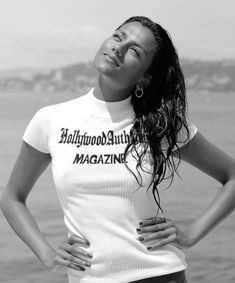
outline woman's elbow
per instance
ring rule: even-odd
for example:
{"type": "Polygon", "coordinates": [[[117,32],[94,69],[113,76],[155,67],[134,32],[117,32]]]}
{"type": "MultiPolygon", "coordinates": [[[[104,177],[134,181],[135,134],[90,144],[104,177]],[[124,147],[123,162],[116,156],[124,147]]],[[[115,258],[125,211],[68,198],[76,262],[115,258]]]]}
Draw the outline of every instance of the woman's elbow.
{"type": "Polygon", "coordinates": [[[234,166],[234,171],[233,169],[229,176],[228,181],[229,181],[234,183],[234,189],[235,187],[235,168],[234,166]]]}
{"type": "Polygon", "coordinates": [[[231,166],[227,173],[224,177],[224,178],[221,179],[220,182],[222,185],[226,185],[226,184],[230,183],[234,184],[234,190],[235,188],[235,163],[234,166],[231,166]]]}
{"type": "Polygon", "coordinates": [[[4,212],[9,204],[9,202],[11,199],[11,198],[7,192],[7,189],[6,189],[1,193],[0,200],[0,207],[2,211],[3,212],[4,212]]]}
{"type": "Polygon", "coordinates": [[[19,202],[24,203],[25,201],[15,194],[16,193],[11,192],[10,188],[7,186],[3,191],[1,195],[0,196],[0,207],[3,213],[8,209],[12,207],[12,204],[13,206],[15,202],[19,202]]]}

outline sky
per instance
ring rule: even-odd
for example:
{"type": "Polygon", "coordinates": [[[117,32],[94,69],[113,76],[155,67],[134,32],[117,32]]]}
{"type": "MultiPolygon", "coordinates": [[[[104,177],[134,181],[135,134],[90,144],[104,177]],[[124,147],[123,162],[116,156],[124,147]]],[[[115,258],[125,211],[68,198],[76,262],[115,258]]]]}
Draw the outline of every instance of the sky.
{"type": "Polygon", "coordinates": [[[64,66],[82,61],[91,61],[102,42],[113,33],[114,29],[126,19],[135,15],[147,16],[164,27],[170,34],[180,57],[205,60],[235,59],[235,0],[229,0],[103,0],[0,0],[0,70],[10,69],[22,67],[45,68],[51,68],[64,66]]]}

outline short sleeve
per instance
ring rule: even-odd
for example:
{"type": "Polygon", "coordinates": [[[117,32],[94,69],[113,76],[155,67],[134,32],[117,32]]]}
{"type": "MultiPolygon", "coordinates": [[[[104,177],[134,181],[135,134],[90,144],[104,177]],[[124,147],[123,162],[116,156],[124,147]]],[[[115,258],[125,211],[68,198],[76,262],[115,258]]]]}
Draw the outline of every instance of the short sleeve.
{"type": "MultiPolygon", "coordinates": [[[[187,140],[186,141],[187,137],[187,132],[185,128],[183,126],[180,132],[179,133],[178,140],[177,144],[179,148],[183,146],[189,142],[194,137],[198,130],[196,126],[192,123],[188,123],[189,133],[189,139],[187,140]]],[[[174,150],[177,148],[175,147],[173,150],[174,150]]]]}
{"type": "Polygon", "coordinates": [[[30,145],[36,149],[44,153],[49,153],[48,142],[50,124],[49,113],[50,113],[48,107],[44,107],[37,111],[27,126],[25,131],[23,135],[23,140],[30,145]]]}
{"type": "MultiPolygon", "coordinates": [[[[176,145],[173,149],[173,151],[177,149],[177,147],[178,145],[178,149],[179,148],[183,146],[189,142],[196,134],[198,130],[198,129],[193,123],[189,122],[188,121],[189,137],[187,140],[187,132],[185,128],[186,127],[182,127],[178,135],[178,137],[177,146],[176,145]]],[[[167,142],[166,138],[163,138],[161,145],[162,150],[167,150],[168,146],[168,142],[167,142]]]]}

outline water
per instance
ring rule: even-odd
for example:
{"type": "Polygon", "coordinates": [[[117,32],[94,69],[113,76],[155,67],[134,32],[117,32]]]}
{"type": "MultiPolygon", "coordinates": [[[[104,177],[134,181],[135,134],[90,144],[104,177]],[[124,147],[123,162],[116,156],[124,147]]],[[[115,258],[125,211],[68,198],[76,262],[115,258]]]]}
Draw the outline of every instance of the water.
{"type": "MultiPolygon", "coordinates": [[[[233,213],[218,226],[205,238],[192,248],[185,250],[188,264],[187,277],[190,283],[219,283],[223,282],[230,283],[235,282],[235,250],[234,246],[235,238],[235,213],[233,213]]],[[[19,149],[24,129],[36,110],[45,105],[67,100],[75,96],[71,94],[52,94],[8,93],[0,93],[0,119],[1,123],[0,142],[0,188],[4,187],[8,178],[19,149]]],[[[192,120],[209,140],[215,143],[235,159],[235,129],[234,125],[235,117],[235,99],[234,94],[224,94],[218,93],[208,94],[202,93],[189,93],[189,106],[192,120]]],[[[182,227],[189,225],[191,221],[202,213],[220,187],[219,183],[193,167],[182,163],[180,173],[184,181],[176,179],[172,188],[162,192],[162,201],[167,214],[182,227]]],[[[31,251],[13,231],[0,212],[1,229],[0,248],[1,253],[0,262],[0,282],[5,283],[62,283],[67,282],[65,269],[60,270],[57,274],[44,269],[42,265],[31,251]]],[[[56,196],[51,177],[50,168],[48,168],[35,186],[27,201],[29,209],[36,220],[42,232],[51,244],[56,248],[66,237],[66,231],[61,210],[56,196]]]]}

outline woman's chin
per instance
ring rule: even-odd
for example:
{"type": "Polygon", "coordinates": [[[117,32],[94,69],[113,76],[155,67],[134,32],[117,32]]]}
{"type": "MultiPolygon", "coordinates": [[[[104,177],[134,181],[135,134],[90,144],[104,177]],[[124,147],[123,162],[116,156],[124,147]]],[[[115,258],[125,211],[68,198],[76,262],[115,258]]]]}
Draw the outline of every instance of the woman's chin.
{"type": "Polygon", "coordinates": [[[93,65],[96,70],[100,73],[104,75],[110,75],[115,73],[115,71],[113,67],[105,62],[103,62],[97,63],[93,62],[93,65]]]}

